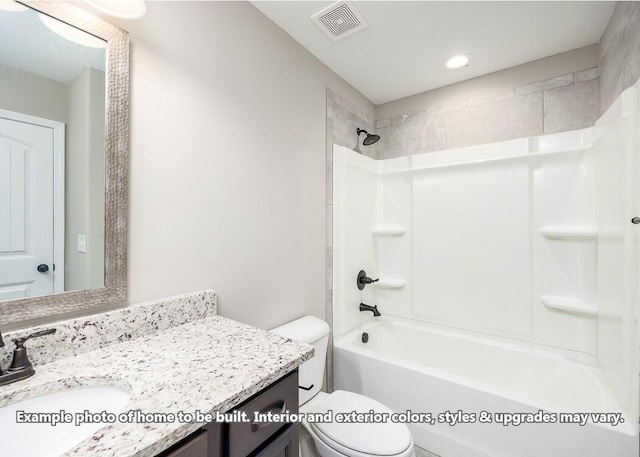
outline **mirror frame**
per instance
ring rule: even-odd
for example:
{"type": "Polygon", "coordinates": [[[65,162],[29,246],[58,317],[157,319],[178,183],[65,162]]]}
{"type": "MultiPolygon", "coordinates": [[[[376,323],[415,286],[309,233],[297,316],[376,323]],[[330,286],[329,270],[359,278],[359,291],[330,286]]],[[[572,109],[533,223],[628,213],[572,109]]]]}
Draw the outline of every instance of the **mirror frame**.
{"type": "Polygon", "coordinates": [[[36,320],[55,320],[72,315],[90,314],[106,308],[114,308],[127,302],[127,243],[129,115],[129,40],[128,33],[88,12],[68,2],[20,0],[23,5],[79,28],[107,42],[105,136],[105,270],[104,287],[93,289],[79,290],[21,299],[0,301],[0,324],[4,330],[8,327],[17,328],[32,324],[36,320]]]}

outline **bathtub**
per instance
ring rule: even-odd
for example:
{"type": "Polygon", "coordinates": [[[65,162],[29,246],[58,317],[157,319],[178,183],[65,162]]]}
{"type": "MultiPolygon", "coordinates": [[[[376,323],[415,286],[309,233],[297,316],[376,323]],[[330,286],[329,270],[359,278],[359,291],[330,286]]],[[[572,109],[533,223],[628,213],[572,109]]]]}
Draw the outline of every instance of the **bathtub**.
{"type": "Polygon", "coordinates": [[[382,402],[396,412],[431,413],[431,419],[416,416],[413,423],[409,423],[416,445],[444,457],[638,457],[638,423],[623,414],[599,368],[588,363],[589,358],[573,359],[562,353],[525,343],[512,342],[404,319],[383,316],[369,321],[334,340],[334,388],[358,392],[382,402]],[[560,424],[560,413],[616,413],[620,416],[563,416],[560,424]],[[621,418],[625,421],[617,425],[594,423],[592,419],[614,421],[621,418]],[[513,425],[516,421],[551,421],[555,416],[556,423],[525,423],[513,425]],[[481,423],[478,417],[482,411],[486,412],[491,422],[481,423]],[[363,332],[368,333],[368,342],[361,341],[363,332]],[[589,420],[583,425],[571,422],[585,419],[589,420]],[[456,418],[457,424],[449,425],[456,418]]]}

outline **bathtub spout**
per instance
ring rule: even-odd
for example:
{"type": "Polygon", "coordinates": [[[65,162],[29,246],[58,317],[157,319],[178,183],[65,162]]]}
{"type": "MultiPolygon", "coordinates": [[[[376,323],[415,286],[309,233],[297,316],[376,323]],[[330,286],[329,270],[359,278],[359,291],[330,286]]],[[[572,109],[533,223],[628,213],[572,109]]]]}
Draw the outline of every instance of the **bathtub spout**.
{"type": "Polygon", "coordinates": [[[359,308],[360,311],[370,311],[372,312],[374,317],[382,316],[381,315],[379,311],[378,312],[377,306],[373,306],[367,305],[363,303],[360,303],[359,308]]]}

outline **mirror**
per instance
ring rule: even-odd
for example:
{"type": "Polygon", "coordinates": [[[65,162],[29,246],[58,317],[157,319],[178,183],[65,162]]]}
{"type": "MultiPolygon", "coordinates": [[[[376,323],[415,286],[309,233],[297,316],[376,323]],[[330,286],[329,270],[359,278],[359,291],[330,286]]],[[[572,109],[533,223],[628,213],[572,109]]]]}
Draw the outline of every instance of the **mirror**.
{"type": "Polygon", "coordinates": [[[104,286],[104,150],[106,42],[25,6],[16,6],[14,10],[0,10],[0,165],[0,202],[0,300],[23,298],[104,286]]]}
{"type": "Polygon", "coordinates": [[[27,325],[27,321],[85,312],[91,308],[120,304],[126,302],[126,208],[128,145],[128,37],[125,32],[67,2],[5,2],[0,2],[0,324],[3,328],[27,325]]]}

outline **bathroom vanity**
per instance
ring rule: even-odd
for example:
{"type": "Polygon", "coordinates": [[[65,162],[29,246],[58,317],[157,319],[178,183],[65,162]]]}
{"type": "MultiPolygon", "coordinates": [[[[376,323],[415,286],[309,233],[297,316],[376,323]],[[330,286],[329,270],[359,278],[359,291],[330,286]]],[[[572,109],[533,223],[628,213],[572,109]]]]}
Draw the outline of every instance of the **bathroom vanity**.
{"type": "MultiPolygon", "coordinates": [[[[2,443],[8,455],[59,455],[79,457],[183,457],[296,456],[298,451],[298,424],[253,422],[253,411],[298,413],[298,366],[313,355],[312,346],[292,341],[269,332],[216,315],[215,294],[208,291],[134,306],[121,310],[5,333],[6,346],[0,353],[5,368],[15,339],[47,327],[57,327],[57,333],[29,341],[29,354],[37,372],[33,377],[0,387],[0,427],[12,436],[19,436],[20,449],[15,454],[2,443]],[[8,408],[34,398],[47,398],[62,392],[68,395],[60,408],[72,411],[71,401],[93,390],[99,392],[115,390],[126,396],[119,406],[115,402],[103,400],[97,410],[111,408],[118,420],[101,424],[98,429],[74,442],[65,437],[67,424],[59,424],[54,428],[46,423],[45,429],[63,437],[60,449],[56,450],[38,434],[32,436],[34,428],[15,423],[15,414],[2,416],[3,407],[8,408]],[[224,423],[198,420],[196,413],[211,414],[245,410],[247,420],[224,423]],[[193,414],[192,420],[119,420],[128,414],[168,415],[193,414]],[[35,450],[25,453],[25,445],[34,446],[35,450]]],[[[76,401],[80,412],[86,403],[76,401]]],[[[70,423],[70,432],[78,430],[70,423]]]]}
{"type": "MultiPolygon", "coordinates": [[[[159,457],[244,457],[250,454],[263,457],[298,457],[298,423],[260,423],[251,421],[247,422],[220,423],[216,422],[210,423],[159,455],[159,457]]],[[[244,402],[228,413],[245,412],[249,418],[253,416],[254,411],[275,412],[286,410],[292,413],[298,413],[298,374],[297,370],[282,378],[244,402]]]]}

